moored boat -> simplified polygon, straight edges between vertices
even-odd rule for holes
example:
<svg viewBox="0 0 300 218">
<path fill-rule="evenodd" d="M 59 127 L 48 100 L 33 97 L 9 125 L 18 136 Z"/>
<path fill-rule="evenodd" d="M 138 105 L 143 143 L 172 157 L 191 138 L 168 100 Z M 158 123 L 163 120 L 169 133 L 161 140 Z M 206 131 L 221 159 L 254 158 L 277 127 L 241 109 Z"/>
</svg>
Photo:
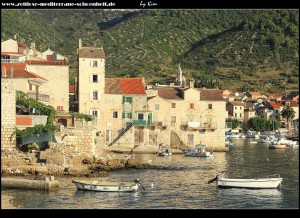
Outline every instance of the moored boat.
<svg viewBox="0 0 300 218">
<path fill-rule="evenodd" d="M 159 148 L 157 154 L 158 152 L 158 156 L 170 156 L 172 155 L 172 151 L 171 153 L 170 150 L 169 146 L 163 143 L 159 145 Z"/>
<path fill-rule="evenodd" d="M 195 148 L 190 148 L 186 150 L 185 151 L 185 156 L 198 157 L 214 157 L 214 155 L 215 155 L 213 151 L 208 151 L 203 147 L 193 147 Z"/>
<path fill-rule="evenodd" d="M 72 183 L 74 183 L 78 190 L 94 191 L 107 192 L 133 192 L 137 190 L 140 184 L 139 181 L 139 179 L 137 179 L 133 182 L 119 182 L 99 181 L 95 180 L 77 179 L 76 180 L 72 180 Z"/>
<path fill-rule="evenodd" d="M 281 183 L 283 179 L 282 178 L 281 179 L 279 174 L 273 174 L 275 175 L 271 175 L 266 178 L 243 179 L 239 179 L 221 178 L 220 176 L 216 176 L 215 178 L 208 181 L 208 183 L 214 182 L 215 181 L 217 182 L 217 186 L 221 188 L 240 188 L 259 189 L 273 189 L 278 187 Z"/>
</svg>

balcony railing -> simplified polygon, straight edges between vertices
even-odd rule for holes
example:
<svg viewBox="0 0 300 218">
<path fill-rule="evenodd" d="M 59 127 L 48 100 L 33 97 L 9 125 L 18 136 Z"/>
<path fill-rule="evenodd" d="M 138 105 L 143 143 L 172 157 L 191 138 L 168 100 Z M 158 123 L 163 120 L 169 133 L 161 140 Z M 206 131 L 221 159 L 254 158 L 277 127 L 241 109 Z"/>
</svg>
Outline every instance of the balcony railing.
<svg viewBox="0 0 300 218">
<path fill-rule="evenodd" d="M 38 94 L 38 98 L 37 101 L 44 102 L 49 102 L 50 100 L 50 99 L 49 95 L 43 94 Z M 36 99 L 36 95 L 37 97 L 36 93 L 30 92 L 28 92 L 27 95 L 28 98 L 31 98 Z"/>
<path fill-rule="evenodd" d="M 133 126 L 151 126 L 152 125 L 152 121 L 150 120 L 133 120 Z"/>
<path fill-rule="evenodd" d="M 18 59 L 1 59 L 1 63 L 19 63 L 22 62 Z"/>
<path fill-rule="evenodd" d="M 217 129 L 217 122 L 208 123 L 194 122 L 184 121 L 186 122 L 182 122 L 182 125 L 188 127 L 186 128 L 195 129 Z"/>
</svg>

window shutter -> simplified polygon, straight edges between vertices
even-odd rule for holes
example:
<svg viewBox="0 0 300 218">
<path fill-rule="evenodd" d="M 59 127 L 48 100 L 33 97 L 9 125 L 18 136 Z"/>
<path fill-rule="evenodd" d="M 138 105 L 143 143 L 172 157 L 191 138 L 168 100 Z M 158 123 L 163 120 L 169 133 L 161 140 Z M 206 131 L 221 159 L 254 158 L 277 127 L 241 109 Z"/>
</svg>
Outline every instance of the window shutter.
<svg viewBox="0 0 300 218">
<path fill-rule="evenodd" d="M 97 117 L 100 118 L 100 110 L 97 110 Z"/>
<path fill-rule="evenodd" d="M 125 112 L 122 112 L 122 117 L 124 120 L 125 116 Z"/>
<path fill-rule="evenodd" d="M 132 97 L 129 97 L 129 102 L 132 103 Z"/>
<path fill-rule="evenodd" d="M 90 91 L 90 100 L 93 100 L 93 91 Z"/>
<path fill-rule="evenodd" d="M 100 93 L 101 92 L 97 91 L 98 100 L 100 100 Z"/>
<path fill-rule="evenodd" d="M 130 119 L 132 119 L 132 112 L 130 112 Z"/>
<path fill-rule="evenodd" d="M 93 111 L 91 110 L 89 110 L 89 115 L 93 115 Z"/>
<path fill-rule="evenodd" d="M 91 59 L 90 63 L 90 67 L 92 67 L 92 63 L 93 65 L 92 61 L 93 62 Z"/>
<path fill-rule="evenodd" d="M 123 96 L 123 100 L 122 102 L 124 105 L 125 100 L 125 96 Z"/>
</svg>

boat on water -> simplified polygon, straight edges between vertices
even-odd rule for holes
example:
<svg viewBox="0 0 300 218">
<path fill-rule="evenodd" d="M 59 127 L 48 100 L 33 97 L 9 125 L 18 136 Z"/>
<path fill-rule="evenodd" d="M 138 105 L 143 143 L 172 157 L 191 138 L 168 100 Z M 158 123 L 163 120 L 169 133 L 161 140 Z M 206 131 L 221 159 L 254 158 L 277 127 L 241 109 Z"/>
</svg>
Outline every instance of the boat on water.
<svg viewBox="0 0 300 218">
<path fill-rule="evenodd" d="M 171 153 L 170 150 L 169 146 L 163 143 L 161 144 L 159 144 L 158 153 L 157 151 L 159 157 L 160 156 L 170 156 L 172 155 L 172 151 Z"/>
<path fill-rule="evenodd" d="M 215 181 L 217 182 L 217 186 L 221 188 L 239 188 L 258 189 L 273 189 L 278 187 L 281 183 L 283 179 L 282 178 L 281 179 L 279 174 L 273 174 L 275 175 L 270 175 L 266 178 L 243 179 L 238 179 L 222 178 L 218 175 L 214 178 L 208 181 L 208 183 L 211 183 Z"/>
<path fill-rule="evenodd" d="M 287 148 L 287 145 L 283 144 L 275 144 L 271 143 L 270 145 L 269 143 L 269 149 L 283 149 Z"/>
<path fill-rule="evenodd" d="M 105 192 L 133 192 L 138 190 L 139 185 L 141 185 L 138 178 L 133 182 L 120 182 L 100 181 L 94 180 L 78 179 L 72 180 L 72 183 L 74 183 L 78 190 L 94 191 Z"/>
<path fill-rule="evenodd" d="M 196 145 L 196 147 L 187 149 L 185 151 L 185 156 L 196 157 L 214 157 L 214 155 L 215 155 L 213 151 L 208 151 L 205 149 L 205 145 L 201 144 L 197 144 L 199 145 Z"/>
</svg>

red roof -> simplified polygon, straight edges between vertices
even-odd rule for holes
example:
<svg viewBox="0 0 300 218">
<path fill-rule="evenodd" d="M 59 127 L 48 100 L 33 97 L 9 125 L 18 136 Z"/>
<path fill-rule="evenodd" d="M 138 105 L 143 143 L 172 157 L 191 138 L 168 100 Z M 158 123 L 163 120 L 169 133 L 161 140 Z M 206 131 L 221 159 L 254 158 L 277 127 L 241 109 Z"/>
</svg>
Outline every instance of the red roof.
<svg viewBox="0 0 300 218">
<path fill-rule="evenodd" d="M 105 93 L 108 94 L 146 94 L 145 91 L 144 85 L 141 78 L 105 78 Z"/>
<path fill-rule="evenodd" d="M 28 46 L 26 45 L 25 44 L 21 42 L 17 42 L 19 48 L 20 47 L 26 48 Z"/>
<path fill-rule="evenodd" d="M 158 96 L 165 99 L 179 100 L 183 100 L 183 97 L 180 89 L 172 87 L 153 87 L 153 90 L 157 90 L 158 92 Z"/>
<path fill-rule="evenodd" d="M 145 91 L 144 84 L 143 86 L 142 79 L 140 78 L 124 78 L 120 80 L 121 84 L 122 92 L 124 94 L 146 94 Z"/>
<path fill-rule="evenodd" d="M 259 96 L 262 95 L 258 92 L 248 92 L 253 96 Z"/>
<path fill-rule="evenodd" d="M 1 75 L 2 77 L 4 75 L 4 71 L 6 71 L 6 74 L 8 78 L 9 78 L 13 77 L 14 79 L 21 78 L 36 78 L 48 81 L 48 80 L 34 73 L 26 71 L 26 64 L 22 63 L 1 63 Z"/>
<path fill-rule="evenodd" d="M 279 109 L 280 107 L 281 106 L 277 103 L 273 101 L 272 101 L 268 103 L 271 105 L 270 106 L 274 108 L 275 109 Z"/>
<path fill-rule="evenodd" d="M 74 93 L 75 91 L 75 85 L 69 85 L 69 91 L 70 93 Z"/>
<path fill-rule="evenodd" d="M 268 97 L 270 98 L 277 99 L 282 97 L 282 95 L 278 94 L 269 94 Z"/>
<path fill-rule="evenodd" d="M 26 60 L 25 63 L 31 65 L 69 65 L 68 61 L 64 60 L 51 61 L 41 60 Z"/>
<path fill-rule="evenodd" d="M 298 106 L 297 101 L 292 101 L 291 106 L 294 107 L 298 107 L 299 105 Z"/>
</svg>

